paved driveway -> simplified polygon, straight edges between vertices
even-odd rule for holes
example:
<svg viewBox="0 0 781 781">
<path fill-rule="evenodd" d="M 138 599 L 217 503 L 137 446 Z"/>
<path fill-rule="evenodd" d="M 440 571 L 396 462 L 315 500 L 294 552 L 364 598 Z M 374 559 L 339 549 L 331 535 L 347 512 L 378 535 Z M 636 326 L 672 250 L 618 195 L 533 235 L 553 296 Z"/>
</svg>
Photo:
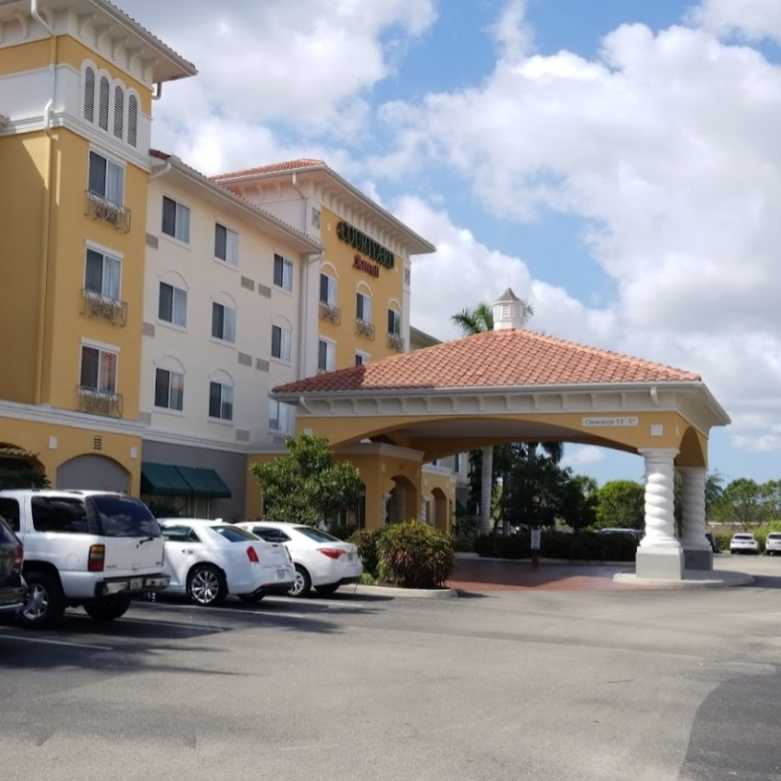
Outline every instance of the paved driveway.
<svg viewBox="0 0 781 781">
<path fill-rule="evenodd" d="M 325 600 L 268 599 L 253 609 L 236 603 L 225 609 L 201 610 L 176 602 L 137 605 L 113 627 L 99 630 L 79 612 L 69 613 L 61 631 L 30 634 L 0 625 L 0 751 L 3 781 L 46 779 L 292 779 L 535 779 L 554 780 L 781 779 L 780 680 L 781 562 L 768 562 L 760 586 L 715 592 L 589 591 L 496 591 L 454 600 L 375 600 L 346 596 Z"/>
</svg>

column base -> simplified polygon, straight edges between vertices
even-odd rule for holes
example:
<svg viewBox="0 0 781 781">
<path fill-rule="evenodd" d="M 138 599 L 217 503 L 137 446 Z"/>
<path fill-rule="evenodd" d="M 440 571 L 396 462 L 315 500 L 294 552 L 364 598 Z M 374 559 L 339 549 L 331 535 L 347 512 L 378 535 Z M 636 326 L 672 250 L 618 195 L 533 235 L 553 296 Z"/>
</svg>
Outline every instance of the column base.
<svg viewBox="0 0 781 781">
<path fill-rule="evenodd" d="M 686 570 L 696 570 L 713 571 L 713 554 L 711 549 L 691 549 L 684 548 L 684 565 Z"/>
<path fill-rule="evenodd" d="M 636 555 L 636 578 L 643 579 L 683 580 L 684 556 L 683 550 L 678 547 L 668 546 L 670 547 L 658 547 L 638 548 Z"/>
</svg>

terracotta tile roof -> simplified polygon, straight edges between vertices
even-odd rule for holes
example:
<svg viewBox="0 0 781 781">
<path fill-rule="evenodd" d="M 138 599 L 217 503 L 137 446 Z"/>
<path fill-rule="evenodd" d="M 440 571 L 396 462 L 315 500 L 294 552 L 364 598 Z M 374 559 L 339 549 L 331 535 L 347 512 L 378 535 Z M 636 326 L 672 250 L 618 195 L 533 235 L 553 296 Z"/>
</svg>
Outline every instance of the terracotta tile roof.
<svg viewBox="0 0 781 781">
<path fill-rule="evenodd" d="M 702 380 L 699 375 L 626 355 L 591 347 L 525 330 L 505 330 L 488 332 L 394 356 L 370 364 L 322 374 L 275 388 L 273 392 L 281 394 L 304 394 L 312 392 L 364 391 L 404 389 L 466 388 L 618 383 L 693 382 Z"/>
<path fill-rule="evenodd" d="M 211 178 L 216 181 L 242 175 L 257 174 L 261 174 L 294 170 L 312 167 L 326 167 L 325 161 L 315 159 L 309 159 L 304 158 L 269 164 L 220 174 Z"/>
</svg>

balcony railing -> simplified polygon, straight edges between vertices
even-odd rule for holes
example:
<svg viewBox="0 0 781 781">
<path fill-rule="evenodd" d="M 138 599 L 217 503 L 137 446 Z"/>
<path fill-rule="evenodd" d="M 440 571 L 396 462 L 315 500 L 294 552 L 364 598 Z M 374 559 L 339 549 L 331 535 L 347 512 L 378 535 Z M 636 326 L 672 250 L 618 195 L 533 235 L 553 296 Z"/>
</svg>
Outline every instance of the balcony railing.
<svg viewBox="0 0 781 781">
<path fill-rule="evenodd" d="M 93 219 L 106 222 L 119 231 L 123 233 L 129 233 L 131 225 L 131 212 L 129 208 L 114 204 L 93 193 L 86 191 L 86 207 L 85 214 Z"/>
<path fill-rule="evenodd" d="M 90 414 L 101 415 L 109 417 L 121 417 L 123 402 L 122 395 L 117 393 L 102 391 L 93 388 L 82 386 L 78 386 L 77 391 L 80 411 Z"/>
<path fill-rule="evenodd" d="M 339 307 L 333 306 L 320 302 L 319 307 L 319 315 L 321 320 L 327 320 L 337 326 L 341 324 L 341 310 Z"/>
<path fill-rule="evenodd" d="M 402 337 L 397 334 L 389 333 L 387 336 L 387 344 L 389 348 L 394 350 L 398 352 L 404 352 L 404 341 Z"/>
<path fill-rule="evenodd" d="M 82 289 L 82 310 L 88 317 L 104 319 L 117 326 L 124 327 L 127 322 L 127 302 L 109 298 L 90 290 Z"/>
<path fill-rule="evenodd" d="M 373 324 L 356 318 L 355 325 L 355 333 L 360 336 L 364 337 L 373 341 L 375 337 L 375 328 Z"/>
</svg>

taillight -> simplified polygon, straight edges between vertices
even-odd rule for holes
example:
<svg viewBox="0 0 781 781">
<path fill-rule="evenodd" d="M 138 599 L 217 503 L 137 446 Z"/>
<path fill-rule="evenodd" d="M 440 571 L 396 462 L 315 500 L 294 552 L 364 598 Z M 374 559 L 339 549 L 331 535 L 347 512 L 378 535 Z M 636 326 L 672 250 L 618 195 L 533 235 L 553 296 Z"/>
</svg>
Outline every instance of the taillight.
<svg viewBox="0 0 781 781">
<path fill-rule="evenodd" d="M 104 570 L 105 556 L 105 546 L 101 544 L 98 544 L 90 546 L 88 560 L 88 572 L 101 572 Z"/>
<path fill-rule="evenodd" d="M 345 550 L 327 547 L 317 549 L 320 553 L 332 559 L 338 559 L 345 554 Z"/>
<path fill-rule="evenodd" d="M 251 563 L 259 563 L 259 557 L 255 549 L 251 544 L 247 548 L 247 554 L 248 558 Z"/>
<path fill-rule="evenodd" d="M 14 562 L 12 572 L 15 575 L 20 573 L 22 569 L 23 561 L 23 547 L 20 543 L 16 547 L 14 558 Z"/>
</svg>

